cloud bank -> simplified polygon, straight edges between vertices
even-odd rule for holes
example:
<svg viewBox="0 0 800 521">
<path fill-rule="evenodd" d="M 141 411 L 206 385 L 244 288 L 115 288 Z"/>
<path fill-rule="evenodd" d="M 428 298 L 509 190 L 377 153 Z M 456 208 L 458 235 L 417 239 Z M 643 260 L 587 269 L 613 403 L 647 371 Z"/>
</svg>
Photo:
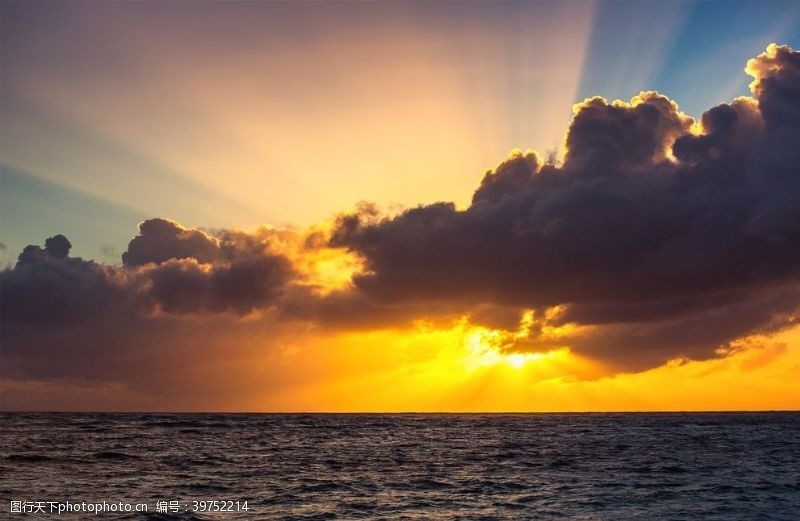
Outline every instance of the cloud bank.
<svg viewBox="0 0 800 521">
<path fill-rule="evenodd" d="M 677 104 L 661 94 L 646 91 L 627 102 L 591 98 L 575 105 L 560 164 L 543 161 L 536 152 L 515 152 L 484 177 L 465 210 L 445 202 L 413 208 L 388 217 L 369 204 L 337 217 L 332 226 L 302 232 L 264 228 L 253 232 L 190 229 L 163 217 L 144 221 L 116 266 L 69 256 L 71 243 L 61 234 L 25 248 L 15 266 L 0 272 L 4 379 L 76 378 L 134 382 L 143 389 L 153 382 L 140 374 L 149 357 L 171 363 L 201 353 L 220 362 L 246 348 L 229 339 L 260 334 L 262 348 L 298 331 L 397 326 L 418 319 L 445 319 L 467 315 L 475 322 L 515 331 L 526 309 L 534 317 L 504 350 L 539 351 L 561 346 L 620 370 L 641 370 L 678 357 L 709 358 L 741 336 L 780 330 L 795 323 L 800 302 L 800 54 L 787 47 L 773 45 L 746 64 L 754 96 L 711 108 L 698 121 L 680 112 Z M 348 269 L 345 283 L 329 284 L 322 269 L 343 259 L 358 259 L 358 269 Z"/>
</svg>

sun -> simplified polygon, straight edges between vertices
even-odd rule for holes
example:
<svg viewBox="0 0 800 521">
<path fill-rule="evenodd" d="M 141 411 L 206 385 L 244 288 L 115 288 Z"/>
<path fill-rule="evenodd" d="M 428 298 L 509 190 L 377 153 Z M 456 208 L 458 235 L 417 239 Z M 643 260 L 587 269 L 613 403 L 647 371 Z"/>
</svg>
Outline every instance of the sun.
<svg viewBox="0 0 800 521">
<path fill-rule="evenodd" d="M 532 356 L 519 353 L 512 353 L 504 356 L 505 360 L 512 368 L 516 369 L 520 369 L 532 358 Z"/>
<path fill-rule="evenodd" d="M 526 310 L 522 315 L 517 330 L 502 330 L 468 324 L 468 316 L 461 320 L 465 329 L 464 342 L 465 355 L 464 360 L 468 368 L 473 370 L 479 367 L 496 366 L 504 366 L 517 370 L 522 369 L 532 364 L 541 365 L 546 362 L 566 358 L 570 351 L 566 341 L 569 335 L 573 333 L 575 328 L 572 324 L 555 325 L 551 323 L 563 312 L 563 306 L 556 306 L 546 310 L 540 317 L 536 317 L 533 310 Z M 534 329 L 536 337 L 541 341 L 542 350 L 531 350 Z M 556 344 L 553 340 L 560 340 Z"/>
<path fill-rule="evenodd" d="M 475 327 L 467 335 L 465 339 L 465 347 L 466 353 L 464 360 L 469 369 L 481 367 L 504 365 L 514 369 L 521 369 L 531 363 L 540 362 L 548 358 L 553 358 L 560 354 L 560 350 L 541 352 L 506 352 L 503 347 L 507 340 L 508 332 L 479 327 Z"/>
</svg>

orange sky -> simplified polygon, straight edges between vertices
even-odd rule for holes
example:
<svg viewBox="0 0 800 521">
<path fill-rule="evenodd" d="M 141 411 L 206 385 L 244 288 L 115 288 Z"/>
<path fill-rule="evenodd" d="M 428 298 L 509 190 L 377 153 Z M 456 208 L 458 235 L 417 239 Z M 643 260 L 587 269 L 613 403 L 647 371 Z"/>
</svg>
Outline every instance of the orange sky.
<svg viewBox="0 0 800 521">
<path fill-rule="evenodd" d="M 492 346 L 492 335 L 499 333 L 461 321 L 445 329 L 422 323 L 411 329 L 347 333 L 322 337 L 309 332 L 278 340 L 279 346 L 267 346 L 260 340 L 233 338 L 229 347 L 239 351 L 217 359 L 197 360 L 183 368 L 172 368 L 168 361 L 145 370 L 157 377 L 159 397 L 118 384 L 93 384 L 89 382 L 4 382 L 4 401 L 19 409 L 54 409 L 77 410 L 182 410 L 366 412 L 370 411 L 545 412 L 570 411 L 795 410 L 800 402 L 800 326 L 771 336 L 753 336 L 737 342 L 724 357 L 701 361 L 679 358 L 644 372 L 615 374 L 602 364 L 562 349 L 536 354 L 503 354 Z"/>
</svg>

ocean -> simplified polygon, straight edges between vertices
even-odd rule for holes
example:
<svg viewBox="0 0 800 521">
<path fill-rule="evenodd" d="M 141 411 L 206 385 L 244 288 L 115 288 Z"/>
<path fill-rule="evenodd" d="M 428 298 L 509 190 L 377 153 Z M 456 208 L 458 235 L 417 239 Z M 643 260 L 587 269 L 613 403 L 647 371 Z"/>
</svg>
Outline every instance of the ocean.
<svg viewBox="0 0 800 521">
<path fill-rule="evenodd" d="M 799 520 L 800 516 L 800 413 L 465 414 L 140 414 L 4 413 L 0 415 L 0 517 L 10 519 L 568 519 L 604 520 L 639 519 Z"/>
</svg>

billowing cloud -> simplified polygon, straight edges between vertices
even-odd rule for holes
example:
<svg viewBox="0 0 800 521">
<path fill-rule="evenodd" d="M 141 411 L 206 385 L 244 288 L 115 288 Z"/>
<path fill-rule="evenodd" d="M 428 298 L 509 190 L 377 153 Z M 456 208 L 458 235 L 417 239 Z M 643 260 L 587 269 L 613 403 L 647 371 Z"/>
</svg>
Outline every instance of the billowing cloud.
<svg viewBox="0 0 800 521">
<path fill-rule="evenodd" d="M 57 325 L 81 324 L 99 317 L 105 317 L 108 311 L 116 308 L 127 300 L 129 295 L 118 282 L 114 269 L 94 262 L 67 256 L 70 246 L 69 241 L 62 234 L 47 239 L 45 249 L 32 245 L 23 250 L 15 267 L 0 272 L 0 306 L 2 314 L 4 348 L 9 348 L 7 332 L 18 325 L 38 325 L 47 327 Z"/>
<path fill-rule="evenodd" d="M 219 258 L 220 250 L 219 241 L 199 230 L 188 229 L 171 220 L 159 218 L 154 218 L 141 223 L 139 227 L 139 234 L 130 241 L 127 251 L 122 254 L 123 264 L 127 266 L 137 266 L 149 263 L 159 264 L 170 259 L 194 259 L 201 263 L 210 263 Z"/>
<path fill-rule="evenodd" d="M 170 313 L 218 312 L 229 311 L 244 314 L 273 305 L 296 274 L 289 259 L 271 247 L 272 237 L 268 234 L 246 234 L 222 231 L 219 237 L 213 237 L 199 230 L 186 229 L 173 222 L 160 219 L 152 219 L 140 225 L 140 235 L 132 240 L 127 252 L 123 253 L 123 262 L 127 265 L 131 264 L 130 259 L 137 259 L 136 264 L 145 259 L 152 264 L 141 267 L 139 273 L 146 281 L 147 289 L 146 294 L 162 311 Z"/>
<path fill-rule="evenodd" d="M 71 244 L 62 234 L 46 239 L 44 248 L 34 245 L 27 246 L 19 256 L 16 266 L 1 273 L 3 320 L 8 323 L 49 323 L 67 320 L 88 320 L 110 314 L 138 313 L 146 315 L 156 313 L 179 314 L 210 312 L 232 312 L 239 315 L 270 308 L 297 275 L 290 260 L 271 247 L 272 235 L 268 233 L 245 234 L 234 232 L 221 232 L 218 238 L 199 230 L 186 228 L 167 219 L 151 219 L 140 224 L 140 234 L 131 241 L 128 249 L 122 256 L 123 266 L 108 266 L 68 256 Z"/>
<path fill-rule="evenodd" d="M 533 309 L 564 305 L 563 322 L 605 327 L 579 342 L 588 348 L 614 328 L 614 346 L 602 354 L 636 367 L 655 351 L 661 361 L 675 355 L 710 356 L 718 347 L 744 333 L 780 326 L 798 310 L 797 286 L 800 275 L 800 125 L 794 116 L 800 106 L 798 83 L 800 53 L 774 45 L 748 63 L 756 99 L 742 99 L 710 109 L 697 124 L 680 112 L 676 104 L 658 93 L 642 93 L 627 103 L 593 98 L 576 105 L 562 165 L 544 164 L 536 154 L 515 152 L 495 170 L 486 174 L 468 209 L 460 210 L 448 203 L 420 206 L 390 218 L 377 219 L 373 211 L 342 216 L 331 241 L 364 257 L 367 271 L 355 278 L 356 287 L 377 302 L 460 302 L 464 308 L 491 303 Z"/>
<path fill-rule="evenodd" d="M 547 162 L 534 152 L 515 152 L 482 179 L 467 209 L 446 202 L 416 207 L 388 217 L 369 204 L 337 217 L 332 227 L 322 226 L 303 232 L 265 228 L 250 232 L 188 228 L 165 218 L 143 221 L 117 266 L 69 256 L 71 242 L 60 234 L 24 249 L 15 266 L 0 272 L 4 378 L 103 378 L 130 383 L 136 392 L 147 392 L 148 379 L 142 376 L 147 360 L 161 359 L 175 375 L 188 356 L 215 364 L 262 349 L 276 349 L 296 332 L 366 329 L 469 316 L 471 321 L 512 332 L 501 348 L 512 351 L 545 351 L 563 348 L 621 370 L 644 369 L 677 357 L 706 358 L 719 355 L 736 338 L 781 329 L 795 322 L 800 304 L 800 91 L 800 54 L 786 47 L 772 46 L 748 63 L 754 96 L 711 108 L 698 122 L 680 112 L 677 104 L 661 94 L 645 91 L 628 102 L 592 98 L 575 105 L 561 163 Z"/>
</svg>

